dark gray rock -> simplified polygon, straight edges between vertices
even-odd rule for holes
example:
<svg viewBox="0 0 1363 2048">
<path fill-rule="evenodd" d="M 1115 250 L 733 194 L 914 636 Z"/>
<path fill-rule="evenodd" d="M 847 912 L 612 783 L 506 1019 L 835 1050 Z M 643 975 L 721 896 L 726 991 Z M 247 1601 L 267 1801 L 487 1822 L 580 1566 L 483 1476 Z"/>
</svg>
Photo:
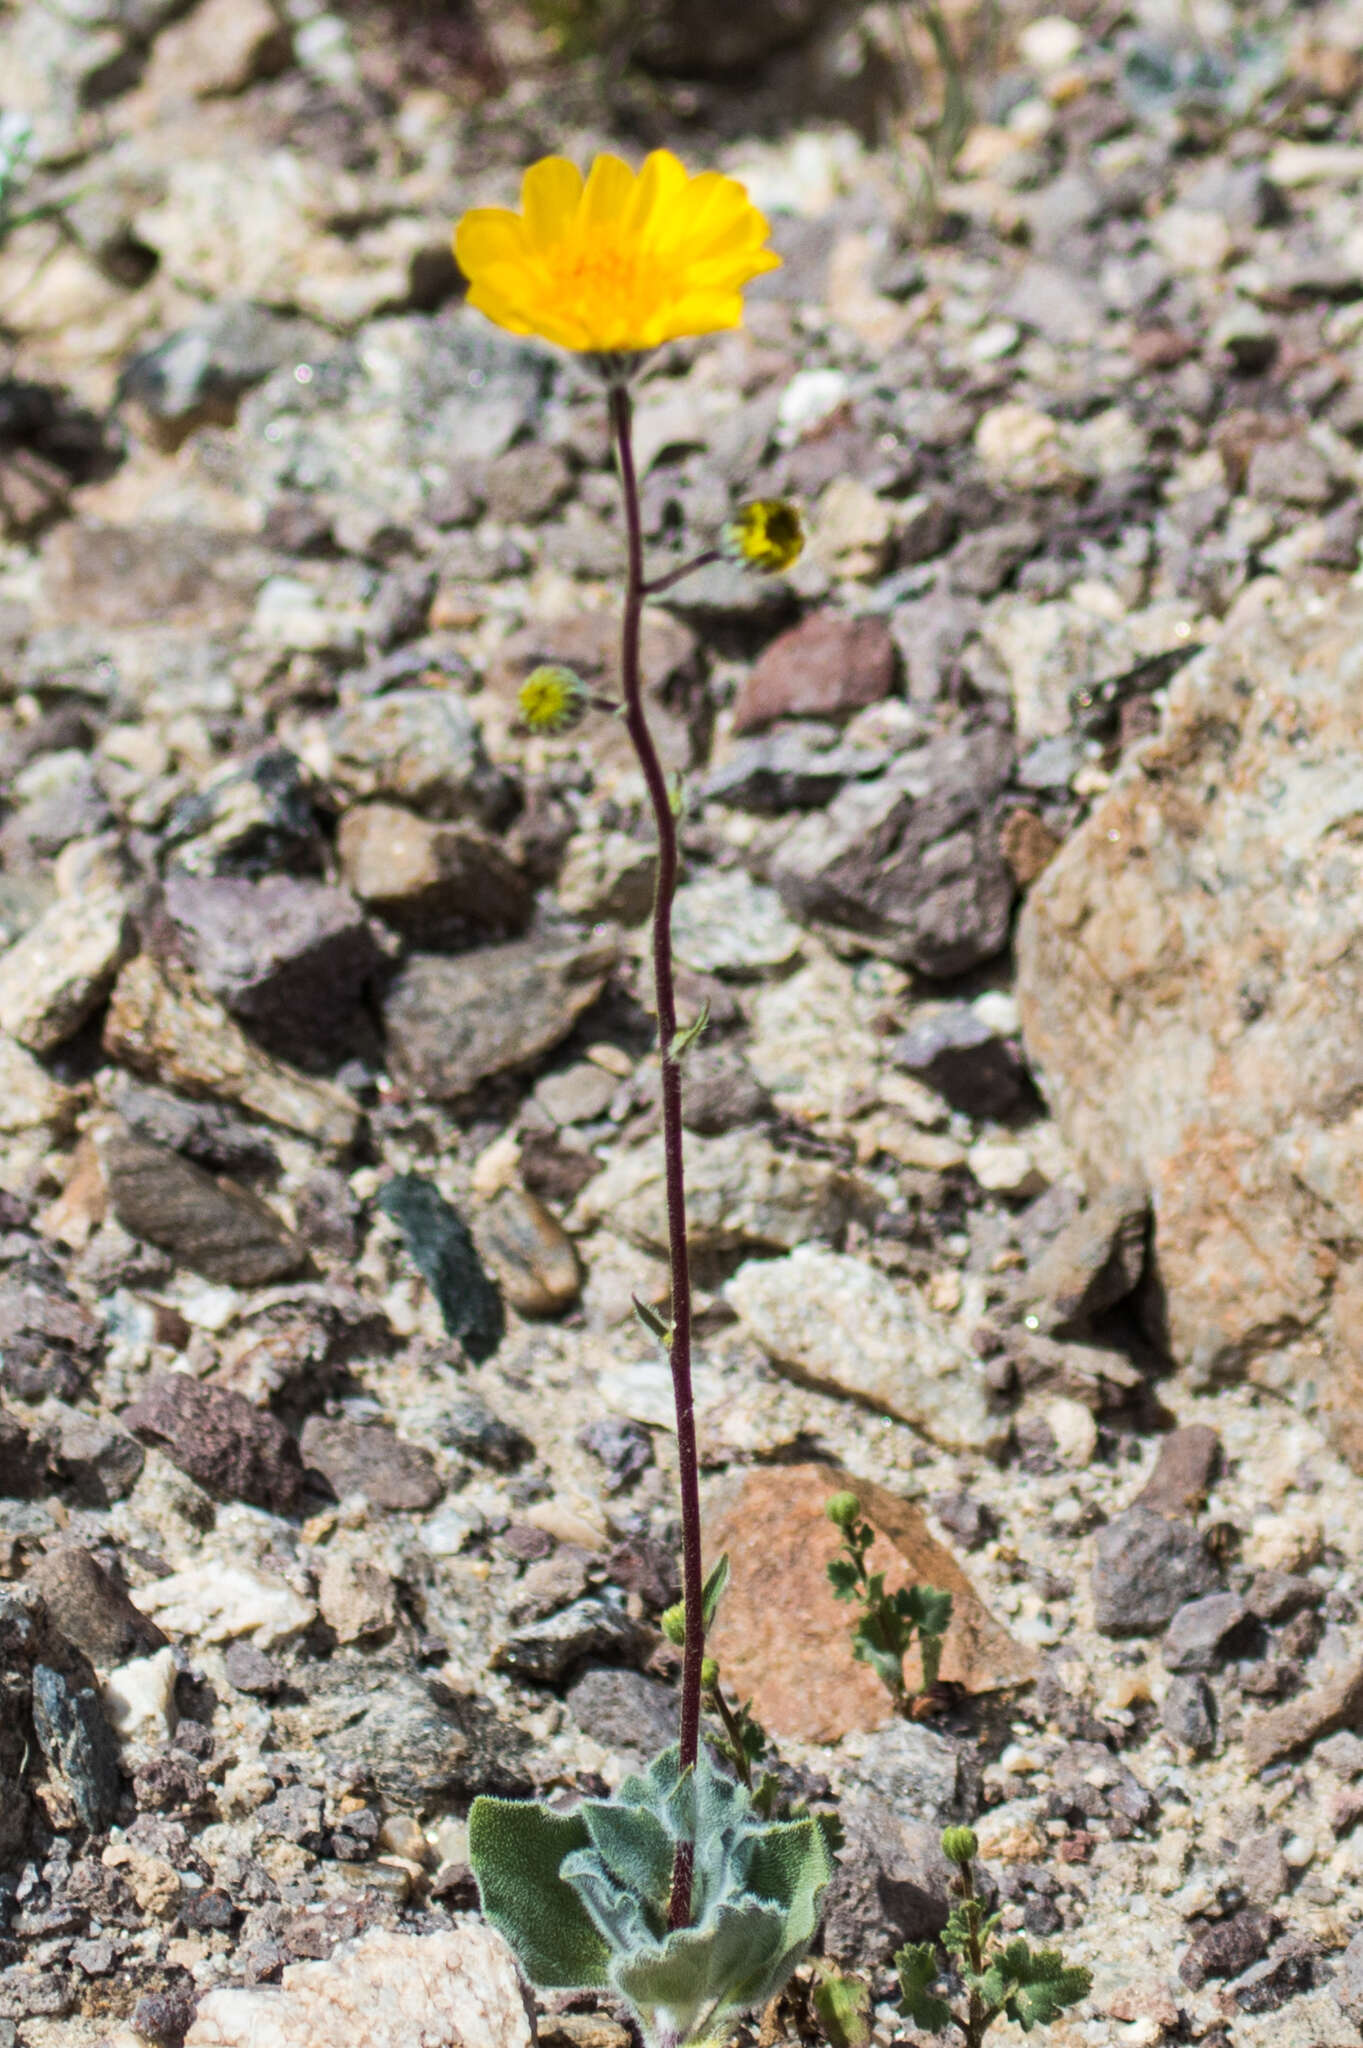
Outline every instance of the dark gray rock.
<svg viewBox="0 0 1363 2048">
<path fill-rule="evenodd" d="M 773 863 L 772 878 L 788 910 L 807 922 L 827 923 L 862 938 L 870 949 L 936 978 L 962 974 L 994 957 L 1006 944 L 1016 884 L 1000 853 L 998 805 L 1011 768 L 1012 743 L 1006 734 L 988 725 L 968 734 L 944 735 L 897 759 L 883 778 L 847 787 L 828 809 L 793 828 Z"/>
<path fill-rule="evenodd" d="M 47 1490 L 47 1457 L 45 1447 L 33 1439 L 15 1416 L 0 1407 L 0 1498 L 33 1499 Z"/>
<path fill-rule="evenodd" d="M 289 1515 L 300 1507 L 304 1486 L 303 1466 L 296 1441 L 276 1418 L 231 1389 L 203 1384 L 182 1373 L 163 1373 L 155 1376 L 139 1400 L 121 1418 L 145 1443 L 154 1446 L 216 1498 L 241 1500 L 276 1514 Z"/>
<path fill-rule="evenodd" d="M 185 1101 L 166 1090 L 119 1076 L 112 1092 L 112 1105 L 127 1125 L 149 1141 L 179 1153 L 214 1173 L 275 1176 L 280 1163 L 267 1135 L 222 1103 Z"/>
<path fill-rule="evenodd" d="M 978 1777 L 965 1752 L 949 1739 L 919 1724 L 895 1720 L 866 1739 L 861 1755 L 848 1763 L 845 1775 L 850 1785 L 882 1800 L 895 1810 L 909 1813 L 940 1828 L 975 1818 L 980 1795 Z"/>
<path fill-rule="evenodd" d="M 566 1702 L 578 1727 L 593 1740 L 636 1763 L 652 1757 L 676 1738 L 677 1697 L 669 1687 L 638 1672 L 619 1668 L 599 1668 L 586 1670 L 567 1691 Z"/>
<path fill-rule="evenodd" d="M 520 1797 L 532 1787 L 526 1766 L 529 1738 L 482 1701 L 455 1692 L 437 1680 L 425 1681 L 409 1672 L 381 1666 L 370 1659 L 336 1658 L 308 1684 L 311 1704 L 325 1708 L 329 1730 L 320 1743 L 331 1766 L 367 1784 L 393 1810 L 425 1815 L 479 1791 Z"/>
<path fill-rule="evenodd" d="M 304 1425 L 299 1444 L 304 1460 L 322 1472 L 339 1497 L 362 1492 L 374 1507 L 395 1511 L 431 1509 L 443 1496 L 444 1487 L 429 1451 L 403 1440 L 384 1427 L 312 1415 Z"/>
<path fill-rule="evenodd" d="M 1010 1116 L 1035 1096 L 1018 1045 L 989 1027 L 967 1002 L 950 1004 L 912 1027 L 895 1045 L 895 1062 L 944 1097 L 951 1105 L 977 1117 L 998 1118 Z"/>
<path fill-rule="evenodd" d="M 71 1644 L 96 1665 L 110 1668 L 135 1657 L 151 1654 L 168 1640 L 160 1629 L 134 1606 L 123 1588 L 89 1551 L 75 1545 L 64 1545 L 32 1560 L 25 1580 L 42 1595 L 51 1621 Z"/>
<path fill-rule="evenodd" d="M 1200 1534 L 1187 1522 L 1167 1520 L 1145 1508 L 1131 1508 L 1108 1524 L 1098 1534 L 1093 1579 L 1096 1627 L 1109 1636 L 1157 1634 L 1163 1630 L 1181 1605 L 1217 1589 L 1218 1575 Z"/>
<path fill-rule="evenodd" d="M 258 876 L 280 869 L 321 869 L 323 848 L 314 802 L 316 793 L 312 779 L 296 756 L 277 744 L 220 770 L 202 788 L 176 806 L 164 827 L 164 841 L 178 867 L 195 874 Z"/>
<path fill-rule="evenodd" d="M 507 335 L 463 306 L 432 317 L 415 316 L 385 320 L 366 333 L 364 343 L 344 342 L 312 363 L 313 377 L 302 386 L 285 365 L 243 401 L 236 450 L 239 482 L 248 495 L 266 506 L 295 491 L 303 478 L 315 510 L 328 521 L 341 547 L 381 559 L 408 542 L 422 525 L 451 465 L 494 460 L 534 426 L 555 374 L 550 356 Z"/>
<path fill-rule="evenodd" d="M 1054 1762 L 1052 1802 L 1070 1818 L 1106 1817 L 1114 1834 L 1123 1835 L 1150 1824 L 1159 1810 L 1155 1797 L 1114 1753 L 1101 1742 L 1081 1739 L 1071 1741 Z"/>
<path fill-rule="evenodd" d="M 107 1418 L 92 1416 L 54 1402 L 48 1414 L 52 1428 L 51 1455 L 55 1478 L 84 1506 L 107 1507 L 130 1493 L 145 1463 L 145 1454 L 134 1438 Z"/>
<path fill-rule="evenodd" d="M 498 1416 L 480 1394 L 470 1390 L 453 1396 L 446 1404 L 439 1426 L 440 1439 L 452 1448 L 495 1470 L 512 1471 L 534 1453 L 534 1446 L 521 1431 Z"/>
<path fill-rule="evenodd" d="M 165 909 L 178 935 L 180 950 L 205 986 L 236 1016 L 275 1039 L 308 1046 L 327 1042 L 357 1007 L 366 984 L 384 960 L 366 914 L 350 892 L 301 877 L 274 875 L 254 881 L 239 877 L 193 876 L 173 870 L 166 882 Z"/>
<path fill-rule="evenodd" d="M 1274 1624 L 1288 1621 L 1298 1614 L 1319 1606 L 1323 1597 L 1323 1589 L 1312 1580 L 1301 1575 L 1271 1570 L 1264 1570 L 1255 1574 L 1245 1594 L 1246 1605 L 1251 1613 L 1261 1621 Z"/>
<path fill-rule="evenodd" d="M 52 1394 L 68 1402 L 77 1396 L 88 1373 L 103 1359 L 104 1335 L 102 1326 L 42 1256 L 34 1256 L 13 1266 L 0 1283 L 0 1380 L 20 1399 L 34 1402 Z"/>
<path fill-rule="evenodd" d="M 125 1230 L 169 1253 L 178 1263 L 212 1281 L 237 1286 L 261 1285 L 296 1273 L 306 1258 L 303 1248 L 270 1207 L 250 1190 L 208 1173 L 177 1153 L 147 1141 L 122 1125 L 113 1122 L 97 1132 L 95 1141 L 112 1212 Z"/>
<path fill-rule="evenodd" d="M 405 964 L 384 999 L 384 1021 L 392 1065 L 406 1085 L 436 1100 L 454 1100 L 488 1078 L 526 1064 L 549 1051 L 567 1036 L 581 1012 L 598 997 L 615 958 L 615 944 L 607 937 L 568 942 L 528 938 L 456 958 L 416 955 Z"/>
<path fill-rule="evenodd" d="M 1233 1648 L 1235 1639 L 1254 1629 L 1254 1619 L 1245 1603 L 1232 1593 L 1213 1593 L 1180 1606 L 1171 1619 L 1161 1650 L 1164 1667 L 1172 1672 L 1208 1671 L 1214 1669 Z"/>
<path fill-rule="evenodd" d="M 224 1662 L 228 1682 L 238 1691 L 254 1696 L 266 1698 L 275 1697 L 285 1689 L 288 1681 L 284 1670 L 278 1662 L 248 1642 L 239 1640 L 227 1645 Z"/>
<path fill-rule="evenodd" d="M 1040 545 L 1043 537 L 1042 529 L 1030 519 L 1009 520 L 958 540 L 949 558 L 947 568 L 952 588 L 973 597 L 986 598 L 995 595 Z"/>
<path fill-rule="evenodd" d="M 107 1829 L 116 1818 L 121 1790 L 117 1741 L 105 1715 L 98 1691 L 92 1687 L 78 1687 L 62 1672 L 42 1663 L 34 1668 L 32 1687 L 33 1724 L 38 1743 L 48 1764 L 63 1783 L 82 1826 L 94 1834 Z"/>
<path fill-rule="evenodd" d="M 635 1657 L 640 1647 L 640 1631 L 623 1608 L 589 1596 L 515 1632 L 497 1649 L 492 1660 L 494 1667 L 536 1684 L 555 1685 L 587 1658 L 614 1656 L 625 1662 Z"/>
<path fill-rule="evenodd" d="M 941 1850 L 939 1825 L 915 1818 L 891 1801 L 860 1794 L 841 1803 L 840 1814 L 847 1840 L 824 1904 L 823 1943 L 825 1953 L 844 1966 L 880 1967 L 904 1941 L 934 1941 L 945 1926 L 951 1907 L 954 1869 Z"/>
<path fill-rule="evenodd" d="M 206 424 L 231 424 L 243 394 L 284 365 L 295 365 L 333 347 L 332 337 L 307 321 L 284 317 L 253 301 L 226 301 L 130 360 L 119 378 L 118 400 L 136 405 L 161 446 L 173 449 L 191 432 Z"/>
<path fill-rule="evenodd" d="M 1136 1289 L 1144 1268 L 1149 1206 L 1143 1191 L 1132 1188 L 1117 1188 L 1099 1194 L 1055 1233 L 1029 1266 L 1017 1292 L 1028 1314 L 1028 1326 L 1050 1335 L 1079 1333 Z"/>
<path fill-rule="evenodd" d="M 920 598 L 898 606 L 891 616 L 891 630 L 901 657 L 908 696 L 914 705 L 930 706 L 945 696 L 961 669 L 963 653 L 979 626 L 984 610 L 976 599 L 940 588 Z"/>
<path fill-rule="evenodd" d="M 780 815 L 792 810 L 819 808 L 831 800 L 848 782 L 879 773 L 884 768 L 883 758 L 872 751 L 837 744 L 834 729 L 804 725 L 738 741 L 722 764 L 710 772 L 700 792 L 705 800 L 761 815 Z"/>
<path fill-rule="evenodd" d="M 740 1054 L 731 1050 L 705 1047 L 703 1043 L 688 1054 L 683 1085 L 683 1121 L 686 1128 L 708 1137 L 763 1121 L 773 1110 L 770 1096 Z"/>
<path fill-rule="evenodd" d="M 1217 1716 L 1214 1697 L 1204 1678 L 1197 1674 L 1180 1674 L 1171 1680 L 1161 1706 L 1161 1726 L 1175 1742 L 1200 1755 L 1210 1752 L 1216 1741 Z"/>
<path fill-rule="evenodd" d="M 615 1491 L 627 1486 L 655 1462 L 651 1434 L 641 1423 L 619 1416 L 611 1415 L 597 1418 L 577 1431 L 575 1440 L 600 1461 L 610 1475 L 610 1490 Z"/>
<path fill-rule="evenodd" d="M 485 1271 L 466 1223 L 430 1181 L 412 1173 L 392 1178 L 379 1193 L 378 1205 L 400 1228 L 409 1254 L 436 1297 L 447 1332 L 458 1340 L 476 1364 L 496 1353 L 505 1331 L 505 1315 L 500 1292 Z"/>
<path fill-rule="evenodd" d="M 1181 1982 L 1198 1991 L 1211 1978 L 1223 1979 L 1237 1977 L 1262 1957 L 1279 1930 L 1277 1922 L 1263 1909 L 1250 1907 L 1210 1926 L 1195 1939 L 1180 1965 L 1178 1974 Z"/>
</svg>

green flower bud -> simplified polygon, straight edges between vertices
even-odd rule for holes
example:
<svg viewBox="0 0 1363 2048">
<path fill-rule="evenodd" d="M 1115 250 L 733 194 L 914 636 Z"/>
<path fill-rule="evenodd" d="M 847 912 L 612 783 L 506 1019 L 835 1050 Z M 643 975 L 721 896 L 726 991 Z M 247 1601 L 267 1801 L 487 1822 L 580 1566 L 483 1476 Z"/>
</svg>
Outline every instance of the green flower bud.
<svg viewBox="0 0 1363 2048">
<path fill-rule="evenodd" d="M 684 1646 L 686 1630 L 685 1602 L 679 1602 L 663 1611 L 660 1624 L 663 1634 L 670 1643 L 679 1648 Z"/>
<path fill-rule="evenodd" d="M 589 704 L 589 692 L 580 677 L 573 671 L 559 664 L 545 664 L 534 669 L 521 686 L 518 702 L 523 723 L 530 732 L 554 734 L 567 730 L 583 715 Z"/>
<path fill-rule="evenodd" d="M 711 1691 L 718 1685 L 719 1677 L 719 1667 L 717 1661 L 711 1657 L 707 1657 L 702 1660 L 701 1671 L 701 1685 L 704 1690 Z"/>
<path fill-rule="evenodd" d="M 968 1865 L 978 1855 L 978 1839 L 973 1829 L 967 1826 L 948 1827 L 941 1836 L 942 1851 L 948 1860 L 961 1867 Z"/>
<path fill-rule="evenodd" d="M 848 1490 L 835 1495 L 827 1502 L 825 1511 L 828 1519 L 841 1529 L 848 1530 L 856 1521 L 860 1512 L 860 1505 L 857 1496 Z"/>
</svg>

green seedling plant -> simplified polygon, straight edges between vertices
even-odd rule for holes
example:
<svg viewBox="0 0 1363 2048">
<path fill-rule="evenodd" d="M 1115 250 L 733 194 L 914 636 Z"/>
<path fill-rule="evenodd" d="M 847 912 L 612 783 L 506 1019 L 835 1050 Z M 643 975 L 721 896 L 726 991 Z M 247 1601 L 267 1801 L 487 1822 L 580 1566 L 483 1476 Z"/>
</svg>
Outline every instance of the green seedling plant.
<svg viewBox="0 0 1363 2048">
<path fill-rule="evenodd" d="M 942 1836 L 942 1851 L 956 1867 L 955 1898 L 940 1945 L 953 1960 L 964 1995 L 964 2010 L 935 1988 L 943 1976 L 941 1960 L 933 1943 L 908 1944 L 894 1957 L 900 1983 L 900 2011 L 918 2028 L 933 2035 L 955 2027 L 967 2048 L 980 2048 L 994 2022 L 1004 2017 L 1027 2033 L 1050 2024 L 1087 1995 L 1093 1981 L 1087 1968 L 1067 1965 L 1057 1949 L 1034 1950 L 1024 1938 L 999 1938 L 999 1914 L 986 1914 L 975 1883 L 973 1868 L 979 1842 L 971 1827 L 951 1827 Z"/>
<path fill-rule="evenodd" d="M 910 1714 L 919 1695 L 909 1693 L 903 1663 L 916 1640 L 921 1657 L 923 1694 L 929 1694 L 938 1682 L 943 1647 L 952 1612 L 952 1594 L 929 1586 L 916 1585 L 887 1593 L 884 1573 L 867 1571 L 867 1556 L 874 1540 L 874 1529 L 862 1518 L 856 1494 L 844 1491 L 830 1498 L 825 1510 L 842 1535 L 842 1553 L 827 1565 L 827 1574 L 836 1599 L 857 1605 L 860 1610 L 852 1630 L 854 1657 L 870 1666 L 886 1687 L 899 1714 Z"/>
<path fill-rule="evenodd" d="M 642 511 L 634 451 L 632 383 L 646 357 L 666 341 L 741 325 L 743 285 L 780 260 L 766 246 L 767 224 L 735 181 L 710 172 L 694 179 L 668 151 L 654 151 L 638 175 L 616 157 L 599 157 L 586 180 L 563 158 L 547 158 L 525 173 L 521 212 L 477 207 L 462 218 L 454 239 L 471 306 L 518 336 L 532 335 L 575 354 L 603 387 L 622 499 L 627 566 L 621 637 L 622 714 L 653 818 L 658 854 L 651 946 L 661 1074 L 662 1147 L 671 1275 L 667 1313 L 636 1301 L 638 1316 L 668 1363 L 673 1387 L 682 1536 L 680 1739 L 607 1799 L 587 1799 L 564 1813 L 536 1803 L 477 1798 L 469 1815 L 469 1852 L 486 1918 L 507 1938 L 536 1988 L 613 1991 L 631 2005 L 649 2048 L 720 2048 L 741 2016 L 777 1996 L 812 1943 L 833 1865 L 823 1828 L 809 1815 L 775 1818 L 764 1781 L 755 1788 L 743 1725 L 718 1762 L 701 1740 L 706 1634 L 728 1573 L 725 1560 L 704 1576 L 692 1372 L 692 1318 L 681 1110 L 683 1065 L 706 1019 L 679 1020 L 671 925 L 679 869 L 678 790 L 661 761 L 645 707 L 641 638 L 644 604 L 717 554 L 715 546 L 652 580 L 645 574 Z M 781 500 L 755 500 L 737 509 L 721 536 L 723 549 L 755 569 L 782 570 L 798 556 L 803 537 L 798 511 Z M 594 706 L 592 694 L 572 672 L 551 662 L 529 675 L 519 697 L 522 723 L 532 733 L 557 734 Z"/>
</svg>

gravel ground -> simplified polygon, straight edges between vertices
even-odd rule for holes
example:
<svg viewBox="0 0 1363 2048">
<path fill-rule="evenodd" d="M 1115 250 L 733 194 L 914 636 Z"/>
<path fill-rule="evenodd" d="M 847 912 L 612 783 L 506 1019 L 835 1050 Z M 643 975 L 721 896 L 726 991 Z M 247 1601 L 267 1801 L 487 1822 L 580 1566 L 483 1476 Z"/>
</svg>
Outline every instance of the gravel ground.
<svg viewBox="0 0 1363 2048">
<path fill-rule="evenodd" d="M 1204 1142 L 1181 1093 L 1093 1050 L 1129 974 L 1196 1051 L 1211 1035 L 1130 907 L 1071 982 L 1060 945 L 1012 946 L 1101 865 L 1125 791 L 1166 803 L 1149 843 L 1194 848 L 1158 903 L 1232 899 L 1196 868 L 1233 749 L 1210 695 L 1248 646 L 1263 690 L 1294 702 L 1328 629 L 1351 647 L 1363 506 L 1363 7 L 1005 8 L 994 45 L 974 44 L 971 127 L 929 198 L 900 113 L 888 10 L 792 6 L 790 42 L 700 3 L 653 22 L 640 71 L 563 57 L 516 11 L 403 17 L 268 0 L 0 7 L 0 109 L 31 124 L 27 214 L 0 245 L 0 1671 L 0 2048 L 243 2044 L 271 1986 L 282 2048 L 348 2024 L 356 1952 L 425 2020 L 445 1958 L 479 1954 L 463 1817 L 475 1793 L 600 1790 L 668 1736 L 677 1666 L 656 1622 L 677 1589 L 667 1375 L 628 1306 L 667 1295 L 647 966 L 651 854 L 641 779 L 608 711 L 553 740 L 517 728 L 518 684 L 545 657 L 612 688 L 621 539 L 602 399 L 571 365 L 500 336 L 461 307 L 447 231 L 465 205 L 506 200 L 534 155 L 661 145 L 745 176 L 784 256 L 737 334 L 660 351 L 636 393 L 649 545 L 665 570 L 752 492 L 798 495 L 812 541 L 785 583 L 704 569 L 649 612 L 643 651 L 661 748 L 686 785 L 677 934 L 684 1010 L 712 1009 L 687 1079 L 705 1506 L 712 1533 L 762 1529 L 716 1647 L 762 1710 L 794 1781 L 840 1804 L 849 1839 L 824 1942 L 891 1997 L 890 1953 L 946 1918 L 937 1828 L 973 1816 L 1006 1919 L 1093 1968 L 1093 1996 L 1051 2034 L 1064 2047 L 1346 2048 L 1363 2040 L 1363 1525 L 1350 1400 L 1351 1081 L 1352 799 L 1310 848 L 1260 820 L 1257 857 L 1294 887 L 1286 924 L 1338 904 L 1315 1040 L 1342 1047 L 1313 1108 L 1290 1107 L 1215 1173 L 1266 1206 L 1231 1239 L 1169 1192 Z M 947 1695 L 927 1721 L 892 1724 L 820 1609 L 832 1468 L 898 1497 L 876 1509 L 887 1564 L 963 1573 Z M 1232 1012 L 1289 1068 L 1311 1056 L 1273 1001 L 1277 953 L 1248 925 L 1213 963 Z M 1303 726 L 1273 713 L 1254 770 L 1313 811 Z M 619 2018 L 554 2002 L 538 2021 L 549 2048 L 624 2048 Z M 525 2039 L 514 1986 L 506 2010 L 453 2020 L 435 2048 Z M 938 90 L 924 45 L 914 112 Z"/>
</svg>

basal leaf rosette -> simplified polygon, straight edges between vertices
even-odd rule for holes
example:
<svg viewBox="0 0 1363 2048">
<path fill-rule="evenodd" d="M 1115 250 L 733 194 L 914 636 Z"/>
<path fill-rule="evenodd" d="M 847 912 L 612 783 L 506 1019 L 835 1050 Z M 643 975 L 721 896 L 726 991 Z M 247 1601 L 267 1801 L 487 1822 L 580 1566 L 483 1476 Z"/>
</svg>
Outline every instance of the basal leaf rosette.
<svg viewBox="0 0 1363 2048">
<path fill-rule="evenodd" d="M 694 2048 L 723 2041 L 736 2019 L 774 1997 L 809 1948 L 832 1867 L 823 1836 L 813 1819 L 768 1824 L 755 1815 L 748 1794 L 701 1757 L 694 1770 L 682 1772 L 675 1746 L 656 1758 L 645 1775 L 627 1778 L 613 1797 L 558 1814 L 533 1803 L 478 1798 L 470 1814 L 468 1843 L 485 1916 L 511 1944 L 537 1989 L 613 1989 L 636 2008 L 651 2048 Z M 668 1904 L 677 1845 L 683 1840 L 695 1844 L 690 1926 L 668 1930 Z"/>
</svg>

